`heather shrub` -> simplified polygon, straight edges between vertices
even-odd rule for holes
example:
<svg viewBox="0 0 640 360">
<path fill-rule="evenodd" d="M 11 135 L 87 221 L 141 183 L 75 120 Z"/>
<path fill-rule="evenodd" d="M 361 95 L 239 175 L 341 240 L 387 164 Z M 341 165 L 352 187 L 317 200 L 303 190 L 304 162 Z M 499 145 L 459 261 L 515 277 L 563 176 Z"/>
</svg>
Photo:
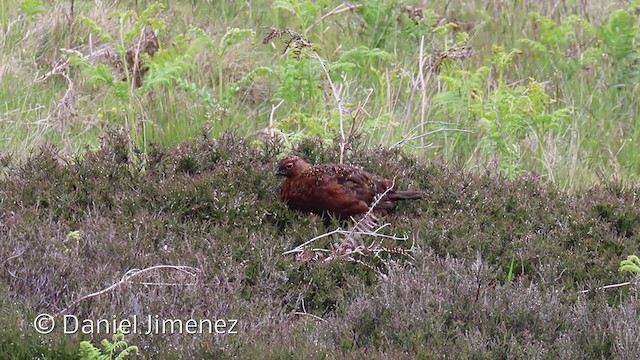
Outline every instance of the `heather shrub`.
<svg viewBox="0 0 640 360">
<path fill-rule="evenodd" d="M 544 358 L 625 357 L 640 350 L 640 344 L 633 335 L 638 323 L 635 287 L 583 293 L 579 291 L 627 280 L 617 267 L 628 254 L 638 254 L 638 191 L 615 183 L 571 194 L 561 192 L 531 176 L 508 180 L 489 167 L 483 175 L 472 174 L 437 160 L 422 161 L 398 149 L 371 148 L 355 143 L 347 161 L 388 177 L 397 176 L 398 187 L 423 190 L 425 199 L 401 204 L 395 212 L 381 218 L 387 234 L 407 235 L 406 241 L 390 240 L 392 245 L 407 250 L 410 255 L 378 259 L 378 269 L 348 260 L 306 261 L 282 253 L 341 224 L 325 225 L 320 217 L 290 211 L 279 200 L 279 181 L 273 174 L 278 158 L 287 151 L 279 144 L 264 145 L 229 134 L 210 139 L 204 131 L 197 139 L 169 148 L 154 144 L 146 154 L 138 150 L 125 131 L 111 131 L 102 138 L 101 145 L 73 158 L 61 156 L 56 146 L 45 146 L 25 159 L 8 161 L 0 182 L 0 238 L 0 290 L 1 316 L 0 358 L 19 358 L 44 354 L 49 358 L 77 358 L 80 341 L 96 343 L 111 336 L 35 332 L 31 323 L 36 314 L 62 312 L 90 319 L 155 315 L 171 319 L 237 319 L 236 334 L 172 335 L 126 335 L 127 344 L 137 346 L 143 357 L 247 358 L 404 357 L 433 358 L 445 353 L 478 358 Z M 338 147 L 321 140 L 307 139 L 292 150 L 312 162 L 337 161 Z M 115 284 L 131 269 L 144 269 L 157 265 L 189 266 L 194 273 L 165 269 L 147 272 L 105 293 L 79 301 L 75 300 Z M 321 238 L 314 246 L 328 248 L 338 237 Z"/>
</svg>

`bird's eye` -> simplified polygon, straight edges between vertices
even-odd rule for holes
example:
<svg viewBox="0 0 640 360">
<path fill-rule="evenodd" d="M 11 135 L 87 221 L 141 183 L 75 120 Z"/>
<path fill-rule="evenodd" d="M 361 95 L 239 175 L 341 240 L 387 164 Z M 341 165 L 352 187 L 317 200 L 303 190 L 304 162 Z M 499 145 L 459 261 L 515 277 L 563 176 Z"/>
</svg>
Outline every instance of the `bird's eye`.
<svg viewBox="0 0 640 360">
<path fill-rule="evenodd" d="M 291 169 L 293 167 L 293 163 L 289 163 L 285 166 L 286 168 L 287 169 Z"/>
</svg>

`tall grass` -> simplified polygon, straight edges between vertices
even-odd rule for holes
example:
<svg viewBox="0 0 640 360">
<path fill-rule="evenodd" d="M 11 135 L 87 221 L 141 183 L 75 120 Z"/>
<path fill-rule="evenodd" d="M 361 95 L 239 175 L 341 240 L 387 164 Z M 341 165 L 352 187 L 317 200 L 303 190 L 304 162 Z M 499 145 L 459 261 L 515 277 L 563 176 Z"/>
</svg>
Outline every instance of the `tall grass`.
<svg viewBox="0 0 640 360">
<path fill-rule="evenodd" d="M 171 145 L 193 137 L 205 127 L 214 136 L 229 129 L 248 135 L 270 126 L 289 143 L 310 135 L 332 140 L 338 135 L 340 118 L 349 132 L 365 137 L 370 144 L 399 145 L 423 157 L 441 156 L 472 169 L 493 168 L 512 178 L 535 173 L 565 189 L 574 189 L 612 178 L 634 184 L 638 178 L 638 104 L 639 53 L 636 2 L 532 1 L 432 1 L 424 8 L 417 1 L 389 0 L 365 1 L 349 5 L 333 0 L 312 1 L 292 0 L 237 2 L 166 2 L 146 19 L 143 14 L 155 6 L 152 1 L 76 2 L 58 0 L 45 2 L 23 1 L 19 7 L 0 2 L 0 151 L 23 154 L 47 141 L 62 142 L 71 153 L 95 145 L 105 127 L 125 126 L 143 146 L 156 142 Z M 95 64 L 68 67 L 67 73 L 75 86 L 73 113 L 58 110 L 69 85 L 60 74 L 41 79 L 58 62 L 69 58 L 70 49 L 85 54 L 109 34 L 123 49 L 135 43 L 138 24 L 153 28 L 158 35 L 159 55 L 147 60 L 150 70 L 145 81 L 157 81 L 125 97 L 117 97 L 118 84 L 95 81 Z M 313 46 L 296 55 L 285 39 L 262 42 L 270 26 L 298 31 Z M 340 117 L 328 80 L 336 86 L 344 108 Z M 229 28 L 253 30 L 237 38 Z M 329 70 L 329 80 L 317 59 L 323 59 Z M 84 18 L 96 23 L 92 31 Z"/>
</svg>

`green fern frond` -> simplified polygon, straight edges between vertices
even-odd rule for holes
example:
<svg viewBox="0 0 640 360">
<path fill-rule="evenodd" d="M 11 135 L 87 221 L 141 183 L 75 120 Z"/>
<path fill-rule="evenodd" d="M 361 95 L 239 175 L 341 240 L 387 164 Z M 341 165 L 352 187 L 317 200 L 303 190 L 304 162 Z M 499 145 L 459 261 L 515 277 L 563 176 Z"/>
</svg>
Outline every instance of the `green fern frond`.
<svg viewBox="0 0 640 360">
<path fill-rule="evenodd" d="M 129 40 L 134 40 L 142 34 L 143 28 L 146 26 L 148 26 L 155 31 L 164 32 L 166 28 L 165 22 L 159 19 L 156 15 L 166 7 L 161 3 L 156 2 L 143 10 L 138 16 L 135 12 L 132 16 L 136 18 L 133 28 L 125 33 L 125 39 L 131 41 Z"/>
<path fill-rule="evenodd" d="M 228 85 L 225 96 L 225 100 L 227 100 L 231 97 L 235 95 L 241 88 L 249 85 L 254 82 L 257 78 L 262 77 L 269 76 L 273 74 L 273 70 L 267 67 L 259 67 L 254 69 L 248 73 L 241 79 L 233 83 Z"/>
<path fill-rule="evenodd" d="M 144 9 L 140 14 L 140 18 L 143 19 L 147 19 L 153 17 L 158 14 L 163 10 L 165 9 L 165 5 L 164 4 L 159 2 L 155 2 L 149 6 Z"/>
<path fill-rule="evenodd" d="M 255 31 L 251 29 L 228 28 L 225 34 L 220 41 L 219 52 L 220 55 L 224 54 L 228 48 L 229 48 L 248 38 L 255 36 Z"/>
<path fill-rule="evenodd" d="M 626 271 L 631 272 L 636 274 L 640 274 L 640 259 L 638 256 L 634 255 L 629 255 L 626 260 L 621 261 L 619 269 L 619 271 Z"/>
<path fill-rule="evenodd" d="M 149 90 L 163 85 L 167 86 L 175 83 L 176 79 L 181 77 L 194 67 L 192 56 L 183 55 L 176 57 L 172 60 L 159 63 L 153 62 L 149 64 L 149 70 L 145 78 L 143 86 L 137 91 L 143 93 Z"/>
<path fill-rule="evenodd" d="M 102 350 L 96 347 L 89 341 L 82 341 L 79 346 L 80 348 L 80 358 L 83 360 L 109 360 L 113 359 L 120 360 L 125 360 L 130 355 L 138 354 L 139 350 L 137 346 L 129 346 L 125 339 L 124 333 L 119 332 L 114 334 L 111 340 L 105 339 L 101 340 Z"/>
<path fill-rule="evenodd" d="M 545 55 L 547 52 L 547 48 L 540 42 L 533 40 L 525 38 L 518 40 L 518 44 L 522 45 L 529 48 L 537 55 Z"/>
<path fill-rule="evenodd" d="M 379 61 L 383 63 L 393 60 L 394 56 L 386 51 L 376 48 L 372 49 L 366 46 L 359 46 L 355 48 L 347 51 L 343 53 L 340 57 L 339 62 L 367 63 L 375 61 Z"/>
<path fill-rule="evenodd" d="M 634 53 L 634 40 L 638 34 L 637 17 L 621 9 L 613 12 L 607 19 L 606 23 L 599 32 L 600 37 L 606 46 L 610 55 L 617 60 L 625 59 Z"/>
<path fill-rule="evenodd" d="M 108 85 L 113 85 L 114 80 L 111 67 L 105 64 L 98 64 L 94 66 L 89 66 L 85 67 L 82 71 L 82 76 L 88 79 L 89 82 L 95 85 L 105 84 Z"/>
<path fill-rule="evenodd" d="M 88 341 L 82 341 L 79 346 L 80 348 L 80 358 L 84 360 L 110 360 L 110 356 L 103 354 L 101 350 L 93 345 Z"/>
<path fill-rule="evenodd" d="M 280 9 L 288 12 L 292 14 L 297 15 L 296 8 L 291 0 L 276 0 L 272 3 L 272 7 L 275 9 Z"/>
<path fill-rule="evenodd" d="M 42 13 L 43 9 L 43 0 L 22 0 L 20 3 L 20 10 L 25 13 L 26 16 L 29 22 L 32 20 L 33 16 Z"/>
<path fill-rule="evenodd" d="M 79 20 L 86 26 L 87 26 L 92 33 L 99 36 L 101 41 L 110 43 L 114 46 L 118 46 L 116 42 L 107 31 L 90 18 L 83 16 L 79 16 Z M 124 48 L 120 47 L 119 51 L 124 52 Z"/>
</svg>

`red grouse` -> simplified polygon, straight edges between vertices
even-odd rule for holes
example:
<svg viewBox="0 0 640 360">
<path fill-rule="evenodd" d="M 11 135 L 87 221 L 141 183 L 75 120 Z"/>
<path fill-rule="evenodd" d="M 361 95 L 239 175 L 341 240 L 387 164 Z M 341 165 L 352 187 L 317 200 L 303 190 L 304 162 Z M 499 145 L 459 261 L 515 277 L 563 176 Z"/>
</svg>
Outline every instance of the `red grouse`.
<svg viewBox="0 0 640 360">
<path fill-rule="evenodd" d="M 392 182 L 374 174 L 352 166 L 332 164 L 310 165 L 297 156 L 289 156 L 279 162 L 276 175 L 286 177 L 281 189 L 281 198 L 291 209 L 314 213 L 321 215 L 331 215 L 341 219 L 347 219 L 352 216 L 366 213 L 378 194 L 384 193 L 388 188 L 392 186 Z M 379 200 L 374 209 L 386 211 L 394 208 L 398 200 L 406 200 L 419 199 L 423 196 L 418 191 L 398 191 L 391 189 Z"/>
</svg>

